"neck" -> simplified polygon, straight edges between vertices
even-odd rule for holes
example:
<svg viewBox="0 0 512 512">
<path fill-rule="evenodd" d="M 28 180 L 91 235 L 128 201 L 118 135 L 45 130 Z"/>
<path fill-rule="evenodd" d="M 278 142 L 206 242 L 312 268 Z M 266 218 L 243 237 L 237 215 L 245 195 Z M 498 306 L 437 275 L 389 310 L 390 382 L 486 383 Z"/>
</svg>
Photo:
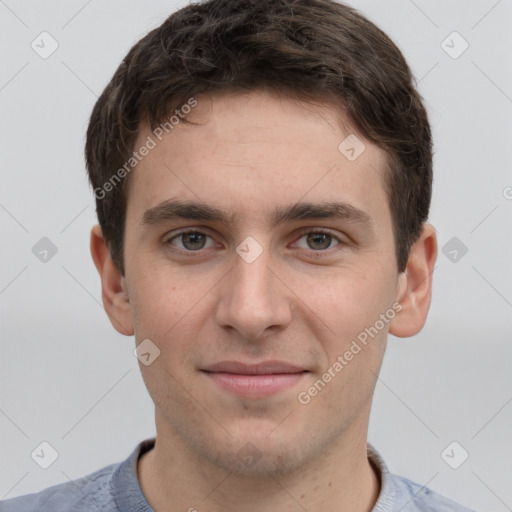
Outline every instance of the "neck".
<svg viewBox="0 0 512 512">
<path fill-rule="evenodd" d="M 381 490 L 379 477 L 367 457 L 366 429 L 360 429 L 357 440 L 350 436 L 331 445 L 328 453 L 296 470 L 286 474 L 257 476 L 243 475 L 220 468 L 192 451 L 179 437 L 173 434 L 157 435 L 154 448 L 142 456 L 137 467 L 139 482 L 143 493 L 155 512 L 170 512 L 178 510 L 204 512 L 232 512 L 242 510 L 249 512 L 259 512 L 263 510 L 278 510 L 284 512 L 306 511 L 311 512 L 333 512 L 341 510 L 350 510 L 354 512 L 371 512 Z"/>
</svg>

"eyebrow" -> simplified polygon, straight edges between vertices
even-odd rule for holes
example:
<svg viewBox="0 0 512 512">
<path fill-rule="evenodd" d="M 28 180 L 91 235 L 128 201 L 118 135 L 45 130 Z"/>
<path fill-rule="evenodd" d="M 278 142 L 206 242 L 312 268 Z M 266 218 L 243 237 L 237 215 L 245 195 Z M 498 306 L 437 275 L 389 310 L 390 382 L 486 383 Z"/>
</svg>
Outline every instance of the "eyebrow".
<svg viewBox="0 0 512 512">
<path fill-rule="evenodd" d="M 343 202 L 328 202 L 316 203 L 303 202 L 285 206 L 280 206 L 274 209 L 269 216 L 272 228 L 282 223 L 308 219 L 339 219 L 352 223 L 359 224 L 369 231 L 374 231 L 374 223 L 369 214 L 350 204 Z M 224 211 L 214 206 L 204 203 L 175 200 L 167 200 L 145 211 L 142 218 L 142 225 L 146 227 L 157 226 L 173 220 L 182 219 L 222 223 L 229 224 L 233 222 L 235 215 Z"/>
</svg>

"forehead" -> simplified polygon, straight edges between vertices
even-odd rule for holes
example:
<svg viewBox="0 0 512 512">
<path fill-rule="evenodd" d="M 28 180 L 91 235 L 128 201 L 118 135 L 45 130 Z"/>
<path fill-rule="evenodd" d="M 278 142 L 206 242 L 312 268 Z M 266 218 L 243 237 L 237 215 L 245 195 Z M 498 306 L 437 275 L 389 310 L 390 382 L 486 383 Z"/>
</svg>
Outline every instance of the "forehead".
<svg viewBox="0 0 512 512">
<path fill-rule="evenodd" d="M 370 217 L 381 217 L 387 206 L 383 177 L 386 161 L 386 153 L 354 131 L 338 106 L 326 103 L 307 103 L 262 92 L 195 97 L 197 105 L 186 117 L 188 123 L 175 116 L 173 122 L 151 131 L 147 124 L 142 123 L 135 149 L 142 147 L 150 139 L 153 147 L 132 172 L 128 194 L 128 216 L 135 214 L 140 221 L 145 210 L 174 197 L 217 205 L 238 216 L 257 216 L 267 212 L 275 211 L 275 207 L 300 202 L 309 203 L 343 201 L 367 212 Z"/>
</svg>

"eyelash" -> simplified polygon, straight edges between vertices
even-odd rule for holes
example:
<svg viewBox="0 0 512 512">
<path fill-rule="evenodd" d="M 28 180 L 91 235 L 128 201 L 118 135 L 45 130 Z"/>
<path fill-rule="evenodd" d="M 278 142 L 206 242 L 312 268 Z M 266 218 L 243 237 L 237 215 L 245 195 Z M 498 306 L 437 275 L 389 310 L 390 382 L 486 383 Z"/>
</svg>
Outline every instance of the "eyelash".
<svg viewBox="0 0 512 512">
<path fill-rule="evenodd" d="M 321 257 L 325 254 L 332 254 L 332 251 L 340 250 L 345 246 L 349 245 L 347 241 L 341 239 L 329 231 L 329 230 L 317 228 L 311 228 L 301 232 L 295 243 L 302 238 L 311 234 L 323 234 L 331 236 L 333 241 L 339 242 L 332 247 L 323 250 L 307 249 L 302 249 L 309 252 L 313 257 Z M 170 251 L 181 254 L 185 254 L 188 256 L 199 257 L 204 255 L 204 250 L 200 249 L 196 251 L 183 249 L 178 248 L 172 245 L 172 241 L 186 234 L 197 234 L 206 236 L 212 239 L 214 238 L 210 235 L 197 229 L 185 229 L 164 240 L 164 246 L 165 244 Z"/>
</svg>

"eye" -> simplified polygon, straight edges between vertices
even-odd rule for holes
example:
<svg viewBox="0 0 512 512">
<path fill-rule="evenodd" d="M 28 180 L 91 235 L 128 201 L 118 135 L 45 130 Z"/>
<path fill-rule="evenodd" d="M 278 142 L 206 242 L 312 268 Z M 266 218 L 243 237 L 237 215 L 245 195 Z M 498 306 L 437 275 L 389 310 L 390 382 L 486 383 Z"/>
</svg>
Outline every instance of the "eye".
<svg viewBox="0 0 512 512">
<path fill-rule="evenodd" d="M 334 247 L 342 243 L 335 236 L 327 232 L 323 231 L 309 231 L 301 236 L 296 243 L 299 248 L 305 249 L 309 249 L 317 251 L 323 251 Z"/>
<path fill-rule="evenodd" d="M 170 244 L 182 250 L 187 251 L 198 251 L 202 249 L 208 248 L 213 246 L 213 241 L 210 236 L 207 235 L 198 231 L 186 231 L 178 234 L 167 240 L 166 243 Z"/>
</svg>

